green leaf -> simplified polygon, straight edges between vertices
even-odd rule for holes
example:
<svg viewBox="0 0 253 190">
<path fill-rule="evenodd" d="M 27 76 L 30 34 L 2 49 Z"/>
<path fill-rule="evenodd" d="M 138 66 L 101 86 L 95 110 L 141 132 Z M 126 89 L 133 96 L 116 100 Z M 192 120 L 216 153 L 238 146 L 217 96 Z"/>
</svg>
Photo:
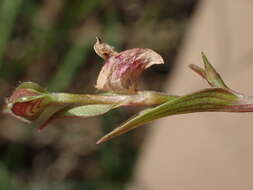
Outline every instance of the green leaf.
<svg viewBox="0 0 253 190">
<path fill-rule="evenodd" d="M 198 66 L 193 64 L 189 65 L 190 68 L 202 77 L 213 87 L 219 88 L 223 88 L 228 89 L 227 85 L 226 85 L 221 77 L 210 63 L 204 53 L 202 51 L 202 58 L 204 65 L 204 69 Z"/>
<path fill-rule="evenodd" d="M 45 89 L 38 84 L 33 82 L 24 82 L 20 84 L 16 89 L 25 89 L 34 90 L 41 93 L 48 93 Z"/>
<path fill-rule="evenodd" d="M 228 90 L 220 88 L 210 88 L 212 89 L 207 89 L 194 93 L 184 96 L 179 97 L 172 100 L 167 101 L 167 102 L 156 107 L 147 109 L 141 112 L 137 115 L 130 119 L 119 127 L 114 130 L 110 133 L 101 138 L 97 143 L 98 144 L 106 141 L 110 139 L 123 134 L 137 127 L 152 121 L 166 116 L 180 114 L 198 112 L 221 111 L 232 111 L 231 105 L 236 105 L 239 98 L 234 94 Z"/>
<path fill-rule="evenodd" d="M 69 107 L 69 105 L 67 104 L 54 104 L 56 105 L 52 105 L 43 111 L 39 118 L 34 122 L 33 123 L 34 126 L 38 126 L 39 130 L 41 130 L 45 128 L 52 120 L 56 119 L 72 117 L 81 117 L 83 118 L 92 117 L 104 114 L 114 108 L 115 108 L 115 105 L 106 105 L 102 104 L 94 105 L 88 105 L 73 107 Z"/>
<path fill-rule="evenodd" d="M 69 105 L 65 104 L 55 104 L 53 105 L 52 105 L 46 108 L 35 121 L 33 121 L 32 125 L 36 127 L 40 130 L 44 129 L 51 121 L 57 118 L 57 114 Z"/>
<path fill-rule="evenodd" d="M 113 105 L 101 104 L 97 104 L 95 105 L 87 105 L 74 107 L 67 110 L 63 112 L 59 113 L 58 117 L 92 117 L 104 114 L 114 108 L 116 107 Z"/>
</svg>

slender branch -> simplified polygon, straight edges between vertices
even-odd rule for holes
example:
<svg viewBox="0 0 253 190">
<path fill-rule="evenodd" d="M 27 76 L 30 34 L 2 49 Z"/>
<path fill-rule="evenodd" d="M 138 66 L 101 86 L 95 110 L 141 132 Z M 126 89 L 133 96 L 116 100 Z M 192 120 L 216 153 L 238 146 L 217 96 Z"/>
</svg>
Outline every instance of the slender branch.
<svg viewBox="0 0 253 190">
<path fill-rule="evenodd" d="M 81 94 L 59 93 L 52 93 L 50 94 L 52 99 L 54 103 L 66 104 L 67 103 L 88 104 L 116 104 L 120 103 L 123 106 L 149 106 L 161 104 L 168 101 L 176 98 L 178 96 L 172 96 L 162 93 L 150 91 L 139 91 L 137 94 L 133 95 L 126 95 L 114 94 L 110 95 L 88 94 Z"/>
</svg>

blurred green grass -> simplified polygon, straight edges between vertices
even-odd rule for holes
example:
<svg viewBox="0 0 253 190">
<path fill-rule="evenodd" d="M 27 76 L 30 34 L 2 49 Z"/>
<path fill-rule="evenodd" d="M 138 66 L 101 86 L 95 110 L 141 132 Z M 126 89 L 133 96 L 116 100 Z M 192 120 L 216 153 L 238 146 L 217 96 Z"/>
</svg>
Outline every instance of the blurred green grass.
<svg viewBox="0 0 253 190">
<path fill-rule="evenodd" d="M 93 87 L 102 64 L 102 60 L 95 55 L 92 47 L 95 40 L 95 36 L 99 36 L 119 50 L 136 47 L 142 47 L 151 48 L 161 53 L 167 64 L 147 71 L 143 78 L 144 84 L 142 88 L 161 91 L 163 84 L 159 81 L 164 81 L 172 69 L 174 60 L 183 37 L 187 23 L 197 2 L 196 0 L 158 0 L 154 3 L 150 0 L 133 0 L 129 1 L 117 0 L 20 0 L 0 0 L 0 93 L 2 97 L 7 97 L 19 81 L 31 81 L 38 82 L 52 91 L 85 92 L 95 92 Z M 133 113 L 131 109 L 113 111 L 98 119 L 93 119 L 57 122 L 40 134 L 33 129 L 28 128 L 20 122 L 8 116 L 0 115 L 0 189 L 56 190 L 81 189 L 94 189 L 113 190 L 124 189 L 133 174 L 134 166 L 138 153 L 145 138 L 146 130 L 142 128 L 142 132 L 135 131 L 115 140 L 99 146 L 94 145 L 99 136 L 111 130 Z M 1 98 L 1 106 L 4 102 L 4 98 Z"/>
</svg>

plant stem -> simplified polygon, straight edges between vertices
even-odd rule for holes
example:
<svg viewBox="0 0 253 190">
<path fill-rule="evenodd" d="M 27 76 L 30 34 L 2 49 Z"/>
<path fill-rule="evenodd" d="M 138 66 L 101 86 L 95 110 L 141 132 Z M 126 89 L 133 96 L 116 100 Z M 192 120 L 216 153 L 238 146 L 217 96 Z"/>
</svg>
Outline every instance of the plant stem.
<svg viewBox="0 0 253 190">
<path fill-rule="evenodd" d="M 85 94 L 80 94 L 58 93 L 52 93 L 51 96 L 52 97 L 54 102 L 57 103 L 67 103 L 88 104 L 119 104 L 119 103 L 123 106 L 150 106 L 160 104 L 176 98 L 178 96 L 171 96 L 161 93 L 150 91 L 139 91 L 138 93 L 129 95 L 118 94 L 108 95 Z"/>
</svg>

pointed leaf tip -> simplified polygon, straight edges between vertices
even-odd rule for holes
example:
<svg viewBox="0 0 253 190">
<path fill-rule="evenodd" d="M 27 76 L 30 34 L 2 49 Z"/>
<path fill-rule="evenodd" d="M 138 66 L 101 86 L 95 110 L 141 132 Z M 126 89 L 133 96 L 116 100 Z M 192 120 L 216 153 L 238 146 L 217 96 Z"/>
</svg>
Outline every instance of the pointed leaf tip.
<svg viewBox="0 0 253 190">
<path fill-rule="evenodd" d="M 97 145 L 103 143 L 103 139 L 101 139 L 96 142 Z"/>
<path fill-rule="evenodd" d="M 191 69 L 198 74 L 203 78 L 206 79 L 206 77 L 205 70 L 198 66 L 194 64 L 190 64 L 189 67 Z"/>
<path fill-rule="evenodd" d="M 189 65 L 189 67 L 203 78 L 208 82 L 210 86 L 215 87 L 227 89 L 229 89 L 219 74 L 215 69 L 210 63 L 208 59 L 204 53 L 202 52 L 201 51 L 202 58 L 204 65 L 204 69 L 198 66 L 193 64 Z"/>
<path fill-rule="evenodd" d="M 214 68 L 210 63 L 208 59 L 204 53 L 202 51 L 201 55 L 202 53 L 202 58 L 207 75 L 208 74 L 213 74 L 213 75 L 217 74 L 216 70 Z"/>
</svg>

